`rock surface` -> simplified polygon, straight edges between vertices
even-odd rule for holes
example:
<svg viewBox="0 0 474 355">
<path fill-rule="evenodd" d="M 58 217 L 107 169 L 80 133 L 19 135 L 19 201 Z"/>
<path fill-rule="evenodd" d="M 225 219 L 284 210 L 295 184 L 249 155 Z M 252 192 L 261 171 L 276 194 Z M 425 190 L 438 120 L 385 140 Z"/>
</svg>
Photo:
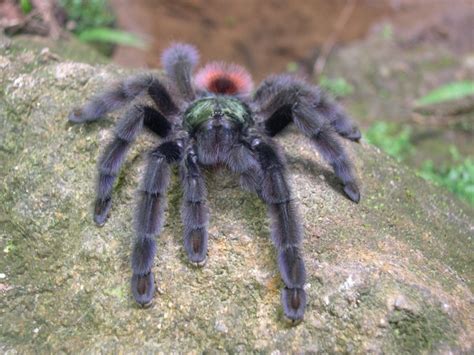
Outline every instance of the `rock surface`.
<svg viewBox="0 0 474 355">
<path fill-rule="evenodd" d="M 448 26 L 449 34 L 444 40 L 433 41 L 425 38 L 421 34 L 430 31 L 426 30 L 416 36 L 407 39 L 396 35 L 384 35 L 383 28 L 362 41 L 356 42 L 343 47 L 333 54 L 324 74 L 331 78 L 344 78 L 353 88 L 353 92 L 344 99 L 344 103 L 365 129 L 375 122 L 384 121 L 396 123 L 411 128 L 411 143 L 417 147 L 404 158 L 406 164 L 419 168 L 425 160 L 429 159 L 440 165 L 444 162 L 454 163 L 448 147 L 455 146 L 463 156 L 474 156 L 474 96 L 425 106 L 417 106 L 416 101 L 432 90 L 454 81 L 472 80 L 474 76 L 474 42 L 470 33 L 465 31 L 467 24 L 474 22 L 474 7 L 470 6 L 472 10 Z M 463 50 L 452 48 L 457 42 L 459 47 L 467 47 Z"/>
<path fill-rule="evenodd" d="M 143 169 L 144 154 L 154 141 L 145 136 L 131 152 L 118 183 L 111 217 L 102 229 L 93 225 L 91 213 L 98 153 L 111 134 L 117 115 L 112 115 L 98 123 L 82 126 L 68 124 L 66 118 L 69 110 L 112 81 L 131 73 L 109 65 L 92 65 L 67 61 L 44 53 L 41 49 L 26 49 L 14 42 L 0 47 L 0 202 L 1 249 L 0 268 L 1 315 L 0 350 L 24 352 L 158 351 L 267 352 L 277 351 L 375 353 L 472 351 L 474 335 L 473 310 L 473 257 L 474 213 L 449 195 L 438 190 L 366 143 L 347 146 L 356 166 L 362 189 L 362 202 L 357 205 L 345 198 L 333 174 L 311 147 L 292 131 L 281 140 L 287 154 L 294 193 L 305 228 L 304 252 L 308 273 L 307 292 L 309 301 L 304 322 L 293 328 L 283 322 L 280 301 L 281 282 L 278 274 L 274 249 L 269 238 L 265 207 L 256 197 L 239 189 L 237 181 L 225 172 L 207 173 L 211 211 L 209 261 L 204 269 L 196 269 L 187 263 L 182 244 L 182 228 L 179 215 L 180 188 L 175 175 L 170 190 L 164 231 L 159 239 L 159 250 L 154 269 L 159 290 L 152 308 L 144 310 L 136 306 L 129 292 L 129 258 L 133 233 L 134 192 Z"/>
</svg>

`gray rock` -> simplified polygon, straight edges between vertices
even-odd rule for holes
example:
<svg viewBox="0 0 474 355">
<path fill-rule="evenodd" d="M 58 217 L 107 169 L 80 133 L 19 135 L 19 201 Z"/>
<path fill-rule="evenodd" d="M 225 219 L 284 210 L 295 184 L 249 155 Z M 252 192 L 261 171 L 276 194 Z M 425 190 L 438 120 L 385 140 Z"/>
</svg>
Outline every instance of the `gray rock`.
<svg viewBox="0 0 474 355">
<path fill-rule="evenodd" d="M 426 183 L 409 170 L 367 144 L 347 145 L 356 167 L 362 189 L 362 202 L 356 205 L 345 198 L 332 172 L 316 153 L 292 130 L 281 141 L 287 153 L 293 189 L 305 227 L 304 253 L 308 272 L 307 292 L 309 301 L 304 322 L 293 328 L 283 322 L 280 301 L 281 283 L 277 269 L 275 252 L 269 237 L 265 206 L 254 196 L 239 189 L 237 180 L 223 172 L 207 175 L 212 213 L 208 265 L 200 270 L 188 264 L 182 246 L 182 228 L 179 215 L 180 190 L 175 173 L 169 195 L 166 224 L 158 243 L 159 250 L 154 269 L 159 290 L 152 308 L 144 310 L 136 307 L 129 290 L 129 259 L 133 230 L 134 191 L 139 181 L 146 150 L 154 140 L 144 136 L 131 152 L 116 189 L 112 215 L 103 229 L 94 226 L 91 214 L 97 156 L 116 119 L 115 113 L 98 123 L 82 126 L 69 124 L 66 119 L 69 110 L 103 87 L 130 73 L 108 65 L 89 65 L 41 56 L 41 48 L 27 49 L 14 41 L 9 48 L 0 48 L 0 164 L 0 224 L 1 228 L 0 261 L 0 349 L 4 352 L 103 352 L 107 351 L 186 352 L 291 352 L 455 352 L 472 350 L 474 335 L 472 299 L 474 213 L 447 194 Z"/>
</svg>

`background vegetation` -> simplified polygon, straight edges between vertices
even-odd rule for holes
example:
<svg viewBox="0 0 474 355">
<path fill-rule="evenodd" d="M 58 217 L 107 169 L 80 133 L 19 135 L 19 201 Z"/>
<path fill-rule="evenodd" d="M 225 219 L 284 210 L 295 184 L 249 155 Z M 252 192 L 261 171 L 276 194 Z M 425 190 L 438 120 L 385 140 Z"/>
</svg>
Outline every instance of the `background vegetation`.
<svg viewBox="0 0 474 355">
<path fill-rule="evenodd" d="M 470 156 L 463 156 L 453 144 L 443 148 L 448 151 L 451 158 L 450 163 L 442 162 L 439 166 L 431 159 L 426 160 L 416 168 L 420 176 L 442 188 L 446 188 L 474 207 L 474 158 Z M 364 137 L 370 143 L 375 145 L 400 162 L 406 162 L 409 157 L 416 152 L 416 146 L 413 142 L 412 130 L 411 125 L 385 121 L 379 121 L 372 124 L 365 132 Z M 451 101 L 463 99 L 474 95 L 474 81 L 457 81 L 438 87 L 416 101 L 416 105 L 422 106 L 445 103 Z M 343 78 L 330 79 L 322 75 L 320 79 L 320 85 L 337 97 L 343 97 L 349 95 L 353 92 L 353 87 Z"/>
</svg>

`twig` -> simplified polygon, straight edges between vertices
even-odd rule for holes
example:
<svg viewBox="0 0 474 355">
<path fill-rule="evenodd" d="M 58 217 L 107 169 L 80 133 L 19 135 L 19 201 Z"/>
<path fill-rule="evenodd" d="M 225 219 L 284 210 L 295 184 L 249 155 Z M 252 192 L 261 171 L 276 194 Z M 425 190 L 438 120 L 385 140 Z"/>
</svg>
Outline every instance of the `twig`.
<svg viewBox="0 0 474 355">
<path fill-rule="evenodd" d="M 356 0 L 348 0 L 344 8 L 341 12 L 334 26 L 334 30 L 328 38 L 323 45 L 322 49 L 320 54 L 316 60 L 313 67 L 313 73 L 319 76 L 322 72 L 325 66 L 327 60 L 332 51 L 341 31 L 345 26 L 350 18 L 355 8 L 356 4 Z"/>
</svg>

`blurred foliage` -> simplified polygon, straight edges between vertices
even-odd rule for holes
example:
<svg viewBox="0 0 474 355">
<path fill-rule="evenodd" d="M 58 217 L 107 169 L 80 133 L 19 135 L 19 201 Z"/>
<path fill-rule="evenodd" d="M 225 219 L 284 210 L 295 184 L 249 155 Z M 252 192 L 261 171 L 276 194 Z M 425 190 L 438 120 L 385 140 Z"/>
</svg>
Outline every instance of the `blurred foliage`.
<svg viewBox="0 0 474 355">
<path fill-rule="evenodd" d="M 336 97 L 342 97 L 347 96 L 353 93 L 354 87 L 343 78 L 339 77 L 335 78 L 330 78 L 324 75 L 322 75 L 319 80 L 319 86 L 326 90 Z"/>
<path fill-rule="evenodd" d="M 457 81 L 442 86 L 430 92 L 426 95 L 416 101 L 416 104 L 420 106 L 440 103 L 442 102 L 454 100 L 461 99 L 468 96 L 474 95 L 474 81 Z"/>
<path fill-rule="evenodd" d="M 28 0 L 20 0 L 19 4 L 20 6 L 21 11 L 25 14 L 28 14 L 32 9 L 32 5 L 30 1 Z"/>
<path fill-rule="evenodd" d="M 393 157 L 400 161 L 405 157 L 413 150 L 413 146 L 411 143 L 411 129 L 407 126 L 401 126 L 395 123 L 379 121 L 375 123 L 366 131 L 365 136 L 368 142 L 377 146 Z"/>
<path fill-rule="evenodd" d="M 144 41 L 134 34 L 113 29 L 115 18 L 106 0 L 59 0 L 60 5 L 64 8 L 68 16 L 69 20 L 73 21 L 74 25 L 72 32 L 76 34 L 82 41 L 106 44 L 116 44 L 132 46 L 140 48 L 146 47 Z M 100 51 L 110 54 L 112 48 L 103 45 L 98 47 Z"/>
<path fill-rule="evenodd" d="M 431 181 L 437 185 L 446 188 L 454 193 L 474 206 L 474 159 L 470 157 L 462 157 L 456 147 L 450 146 L 450 152 L 453 163 L 437 166 L 430 160 L 425 161 L 422 165 L 419 175 L 427 180 Z M 369 128 L 365 134 L 367 141 L 377 146 L 390 155 L 400 161 L 407 157 L 415 148 L 411 142 L 411 129 L 407 126 L 401 126 L 395 123 L 389 122 L 376 122 Z"/>
<path fill-rule="evenodd" d="M 75 21 L 75 26 L 73 29 L 73 33 L 79 33 L 92 28 L 96 28 L 113 27 L 115 20 L 115 18 L 110 9 L 106 0 L 59 0 L 59 4 L 64 8 L 68 15 L 69 20 Z"/>
<path fill-rule="evenodd" d="M 424 163 L 419 174 L 424 178 L 433 182 L 438 185 L 446 188 L 470 203 L 472 205 L 474 205 L 474 159 L 470 157 L 462 158 L 455 147 L 451 147 L 450 150 L 456 164 L 449 166 L 435 166 L 433 161 L 429 160 Z"/>
<path fill-rule="evenodd" d="M 78 36 L 80 40 L 90 42 L 88 41 L 111 43 L 131 46 L 139 48 L 145 48 L 145 43 L 142 39 L 131 33 L 107 28 L 93 28 L 82 31 Z"/>
</svg>

